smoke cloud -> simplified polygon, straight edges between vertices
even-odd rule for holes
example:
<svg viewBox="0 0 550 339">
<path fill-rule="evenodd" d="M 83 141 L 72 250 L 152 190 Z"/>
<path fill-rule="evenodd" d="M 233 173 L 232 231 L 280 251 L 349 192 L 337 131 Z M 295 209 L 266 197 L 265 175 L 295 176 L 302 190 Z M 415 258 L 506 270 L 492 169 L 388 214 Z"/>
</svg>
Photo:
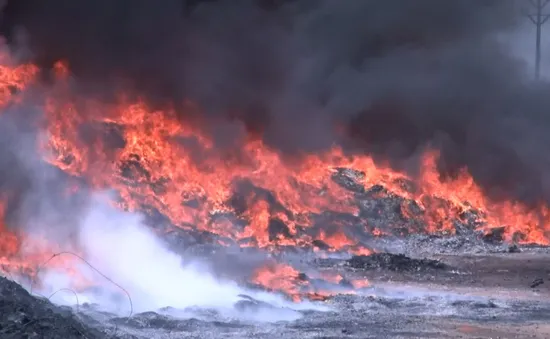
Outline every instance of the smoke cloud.
<svg viewBox="0 0 550 339">
<path fill-rule="evenodd" d="M 493 198 L 519 199 L 527 203 L 550 201 L 550 158 L 546 150 L 550 137 L 548 83 L 532 83 L 524 64 L 516 58 L 503 37 L 517 29 L 521 16 L 514 1 L 489 0 L 283 1 L 268 8 L 253 0 L 217 1 L 196 1 L 188 9 L 181 0 L 169 0 L 158 3 L 145 0 L 117 1 L 11 0 L 4 8 L 1 28 L 15 49 L 46 68 L 59 58 L 67 61 L 78 80 L 77 90 L 106 99 L 119 90 L 144 98 L 152 105 L 176 105 L 187 99 L 197 103 L 202 113 L 179 112 L 181 120 L 198 125 L 222 145 L 237 146 L 244 133 L 257 133 L 269 145 L 288 155 L 326 150 L 336 142 L 350 152 L 365 152 L 401 168 L 427 146 L 441 150 L 440 169 L 443 176 L 451 176 L 464 165 Z"/>
<path fill-rule="evenodd" d="M 206 267 L 194 262 L 184 264 L 181 257 L 167 249 L 166 245 L 143 223 L 142 216 L 128 212 L 124 212 L 110 205 L 109 200 L 105 195 L 94 195 L 87 210 L 83 215 L 79 227 L 79 242 L 87 263 L 82 262 L 75 268 L 79 276 L 84 277 L 92 283 L 93 288 L 87 291 L 79 292 L 79 302 L 97 303 L 101 308 L 125 316 L 131 312 L 157 311 L 166 308 L 172 308 L 171 315 L 188 317 L 197 316 L 189 309 L 204 308 L 216 310 L 224 315 L 259 321 L 276 321 L 296 319 L 301 315 L 295 309 L 325 309 L 306 303 L 299 305 L 286 301 L 280 296 L 266 292 L 252 291 L 239 286 L 235 282 L 218 280 Z M 43 280 L 45 284 L 44 291 L 50 294 L 73 285 L 75 277 L 54 269 L 44 269 Z M 242 295 L 247 295 L 275 306 L 274 308 L 259 309 L 258 313 L 238 312 L 235 308 L 235 304 L 243 299 Z M 53 301 L 75 305 L 75 299 L 73 295 L 61 292 Z M 128 299 L 126 293 L 131 297 L 131 305 Z M 90 269 L 89 263 L 95 269 Z"/>
<path fill-rule="evenodd" d="M 3 111 L 0 121 L 0 190 L 5 216 L 4 222 L 15 232 L 30 232 L 43 239 L 62 244 L 74 244 L 75 239 L 75 227 L 78 223 L 80 214 L 88 203 L 88 194 L 84 189 L 69 196 L 67 192 L 75 182 L 69 179 L 66 174 L 44 162 L 42 153 L 37 147 L 41 135 L 37 130 L 36 121 L 41 112 L 35 109 L 30 105 L 15 106 Z M 33 248 L 25 248 L 32 252 Z"/>
</svg>

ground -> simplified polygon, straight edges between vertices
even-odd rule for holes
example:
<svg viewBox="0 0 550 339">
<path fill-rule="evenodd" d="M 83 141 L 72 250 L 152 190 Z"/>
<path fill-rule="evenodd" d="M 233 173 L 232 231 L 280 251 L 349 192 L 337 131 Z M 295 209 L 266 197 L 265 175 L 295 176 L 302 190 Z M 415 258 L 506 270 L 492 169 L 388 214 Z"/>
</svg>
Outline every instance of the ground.
<svg viewBox="0 0 550 339">
<path fill-rule="evenodd" d="M 155 312 L 137 314 L 128 319 L 88 310 L 82 305 L 78 311 L 54 306 L 45 300 L 32 297 L 16 284 L 4 279 L 0 283 L 2 290 L 2 312 L 0 332 L 3 338 L 41 338 L 32 333 L 44 333 L 44 338 L 205 338 L 423 338 L 548 338 L 550 333 L 550 251 L 544 248 L 520 247 L 520 253 L 515 249 L 510 252 L 451 255 L 432 255 L 431 260 L 415 261 L 407 257 L 379 255 L 373 258 L 357 257 L 353 260 L 337 259 L 317 259 L 312 262 L 319 270 L 339 271 L 349 277 L 367 277 L 372 285 L 361 295 L 340 295 L 320 303 L 328 307 L 329 311 L 301 311 L 302 318 L 293 321 L 272 323 L 256 323 L 224 318 L 212 311 L 204 310 L 200 316 L 185 320 L 180 320 Z M 271 306 L 244 300 L 237 308 L 259 312 Z"/>
</svg>

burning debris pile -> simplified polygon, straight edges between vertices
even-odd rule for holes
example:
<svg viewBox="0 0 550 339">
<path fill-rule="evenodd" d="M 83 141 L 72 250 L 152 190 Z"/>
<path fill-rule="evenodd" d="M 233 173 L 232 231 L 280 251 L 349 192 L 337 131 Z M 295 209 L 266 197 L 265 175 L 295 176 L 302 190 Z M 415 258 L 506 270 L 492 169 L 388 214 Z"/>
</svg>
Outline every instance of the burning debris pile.
<svg viewBox="0 0 550 339">
<path fill-rule="evenodd" d="M 549 106 L 539 87 L 526 85 L 520 71 L 511 72 L 514 61 L 492 40 L 509 27 L 510 10 L 504 2 L 455 1 L 443 8 L 436 1 L 402 2 L 414 15 L 438 8 L 445 27 L 418 27 L 393 6 L 322 1 L 317 4 L 284 1 L 266 11 L 248 1 L 195 3 L 192 11 L 182 18 L 180 1 L 152 7 L 145 0 L 122 10 L 108 1 L 74 3 L 8 0 L 2 28 L 7 40 L 0 59 L 0 99 L 2 128 L 16 131 L 6 144 L 0 181 L 0 261 L 5 271 L 37 276 L 37 268 L 67 242 L 71 251 L 87 256 L 77 226 L 92 194 L 111 190 L 110 203 L 120 210 L 143 214 L 155 233 L 180 248 L 206 244 L 222 248 L 254 249 L 271 257 L 249 272 L 246 283 L 285 294 L 293 300 L 324 299 L 336 293 L 350 293 L 367 286 L 369 281 L 300 270 L 282 259 L 289 253 L 318 257 L 351 256 L 350 266 L 418 269 L 427 267 L 440 268 L 438 263 L 382 253 L 388 242 L 424 235 L 430 239 L 471 238 L 487 243 L 550 244 L 549 194 L 541 183 L 548 183 L 545 152 L 536 148 L 546 144 L 550 129 L 539 113 Z M 512 127 L 535 128 L 523 140 Z M 209 25 L 224 11 L 222 30 Z M 391 18 L 389 26 L 370 17 L 371 13 Z M 325 51 L 325 39 L 342 45 Z M 63 232 L 63 242 L 43 235 Z M 524 158 L 517 149 L 535 145 Z M 357 39 L 346 39 L 365 23 Z M 335 23 L 324 24 L 329 12 L 334 14 Z M 20 144 L 32 154 L 17 155 Z M 90 34 L 89 23 L 102 32 Z M 383 77 L 374 69 L 389 71 Z M 348 84 L 364 89 L 351 91 Z M 485 20 L 489 10 L 494 20 Z M 128 20 L 120 21 L 121 10 Z"/>
<path fill-rule="evenodd" d="M 437 171 L 438 152 L 430 151 L 423 155 L 421 173 L 415 178 L 375 162 L 370 156 L 346 155 L 339 147 L 320 155 L 308 155 L 296 162 L 287 162 L 283 156 L 257 139 L 250 139 L 236 158 L 219 152 L 206 135 L 180 122 L 169 112 L 151 110 L 144 102 L 107 104 L 87 101 L 73 96 L 69 89 L 73 80 L 69 65 L 58 63 L 55 68 L 56 84 L 46 90 L 52 94 L 44 102 L 46 138 L 37 145 L 47 163 L 65 173 L 65 180 L 71 184 L 69 196 L 90 190 L 115 189 L 118 195 L 113 202 L 122 209 L 146 213 L 151 225 L 168 238 L 188 244 L 208 242 L 217 246 L 253 247 L 266 251 L 279 252 L 291 249 L 330 254 L 368 255 L 377 250 L 375 240 L 401 238 L 420 234 L 446 236 L 469 232 L 480 239 L 545 244 L 549 243 L 546 207 L 535 211 L 515 202 L 492 202 L 466 171 L 452 179 L 442 180 Z M 25 87 L 45 89 L 36 79 L 37 68 L 31 65 L 13 66 L 7 64 L 2 67 L 3 87 L 3 105 L 8 115 L 18 110 L 32 91 L 27 92 Z M 290 266 L 282 270 L 266 270 L 272 273 L 271 279 L 257 272 L 251 276 L 251 281 L 272 290 L 283 292 L 296 300 L 303 298 L 322 299 L 327 295 L 312 288 L 305 277 Z M 5 266 L 20 269 L 26 259 L 18 260 L 22 234 L 14 233 L 3 224 L 2 259 Z M 190 104 L 186 109 L 199 109 Z"/>
</svg>

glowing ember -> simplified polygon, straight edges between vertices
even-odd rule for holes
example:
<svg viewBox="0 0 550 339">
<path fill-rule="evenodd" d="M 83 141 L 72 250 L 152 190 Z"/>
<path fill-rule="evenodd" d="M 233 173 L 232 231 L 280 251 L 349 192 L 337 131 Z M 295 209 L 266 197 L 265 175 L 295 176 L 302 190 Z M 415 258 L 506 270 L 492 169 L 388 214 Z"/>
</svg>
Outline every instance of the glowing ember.
<svg viewBox="0 0 550 339">
<path fill-rule="evenodd" d="M 362 280 L 356 279 L 358 280 L 352 280 L 351 282 L 352 286 L 356 289 L 366 288 L 366 287 L 370 286 L 370 282 L 366 279 Z"/>
<path fill-rule="evenodd" d="M 281 292 L 291 297 L 294 301 L 298 301 L 302 298 L 300 296 L 303 292 L 300 288 L 308 284 L 306 280 L 300 277 L 300 274 L 297 270 L 290 266 L 281 264 L 271 264 L 260 268 L 262 269 L 257 270 L 250 282 L 252 282 L 265 287 L 269 290 L 274 291 Z"/>
</svg>

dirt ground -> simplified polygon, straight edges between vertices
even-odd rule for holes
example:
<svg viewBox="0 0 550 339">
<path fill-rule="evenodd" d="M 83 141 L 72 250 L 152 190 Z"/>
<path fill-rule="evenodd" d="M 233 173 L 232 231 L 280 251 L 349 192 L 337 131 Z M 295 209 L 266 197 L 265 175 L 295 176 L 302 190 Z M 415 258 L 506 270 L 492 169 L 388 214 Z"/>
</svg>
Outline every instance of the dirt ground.
<svg viewBox="0 0 550 339">
<path fill-rule="evenodd" d="M 525 251 L 521 253 L 514 253 L 474 255 L 442 255 L 434 257 L 451 266 L 450 273 L 413 275 L 385 272 L 379 276 L 374 275 L 370 278 L 374 285 L 405 289 L 447 293 L 465 297 L 478 297 L 496 304 L 501 303 L 511 306 L 512 310 L 495 313 L 488 322 L 484 317 L 471 317 L 464 319 L 457 319 L 453 316 L 429 320 L 425 323 L 426 328 L 432 328 L 445 337 L 453 338 L 550 338 L 550 327 L 547 314 L 550 301 L 550 254 Z"/>
<path fill-rule="evenodd" d="M 272 312 L 279 315 L 283 312 L 293 313 L 294 319 L 268 322 L 252 321 L 226 317 L 208 310 L 187 319 L 174 318 L 159 311 L 132 315 L 131 319 L 121 318 L 82 307 L 79 312 L 74 312 L 77 323 L 71 319 L 66 308 L 62 309 L 64 313 L 48 306 L 52 311 L 40 311 L 44 301 L 33 306 L 31 300 L 23 292 L 6 294 L 6 301 L 16 294 L 29 305 L 27 310 L 20 307 L 19 314 L 24 311 L 27 318 L 19 330 L 11 325 L 2 327 L 15 338 L 21 333 L 36 332 L 45 326 L 53 331 L 61 324 L 66 332 L 83 325 L 91 329 L 80 328 L 76 335 L 65 338 L 84 338 L 79 334 L 87 330 L 86 338 L 102 337 L 135 339 L 178 338 L 275 338 L 279 339 L 310 338 L 340 339 L 421 338 L 518 338 L 550 338 L 550 252 L 525 248 L 521 253 L 500 253 L 472 255 L 440 255 L 430 258 L 441 260 L 444 268 L 426 261 L 413 262 L 407 266 L 381 265 L 364 269 L 351 267 L 346 259 L 332 259 L 329 263 L 316 261 L 319 270 L 339 271 L 347 277 L 369 279 L 371 286 L 354 295 L 340 295 L 321 303 L 327 310 L 304 310 L 300 311 L 276 309 L 261 304 L 245 306 L 251 313 Z M 40 321 L 31 320 L 33 312 L 41 316 Z M 104 333 L 95 337 L 94 333 Z M 53 335 L 47 338 L 59 338 Z"/>
<path fill-rule="evenodd" d="M 136 315 L 132 326 L 122 325 L 118 333 L 134 338 L 275 338 L 283 339 L 299 338 L 352 338 L 356 339 L 379 338 L 469 338 L 550 338 L 550 254 L 537 251 L 525 250 L 521 253 L 506 253 L 471 255 L 441 255 L 436 257 L 448 266 L 444 269 L 436 269 L 417 267 L 413 270 L 388 269 L 384 267 L 364 270 L 351 268 L 344 264 L 345 260 L 332 260 L 330 265 L 320 265 L 320 269 L 338 271 L 349 277 L 370 279 L 371 286 L 358 295 L 342 295 L 328 300 L 323 304 L 330 308 L 329 312 L 311 311 L 300 311 L 301 319 L 271 323 L 250 323 L 225 319 L 181 320 L 169 331 L 157 319 L 154 326 L 149 315 Z M 538 279 L 542 284 L 533 286 Z M 262 311 L 254 308 L 254 312 Z"/>
</svg>

